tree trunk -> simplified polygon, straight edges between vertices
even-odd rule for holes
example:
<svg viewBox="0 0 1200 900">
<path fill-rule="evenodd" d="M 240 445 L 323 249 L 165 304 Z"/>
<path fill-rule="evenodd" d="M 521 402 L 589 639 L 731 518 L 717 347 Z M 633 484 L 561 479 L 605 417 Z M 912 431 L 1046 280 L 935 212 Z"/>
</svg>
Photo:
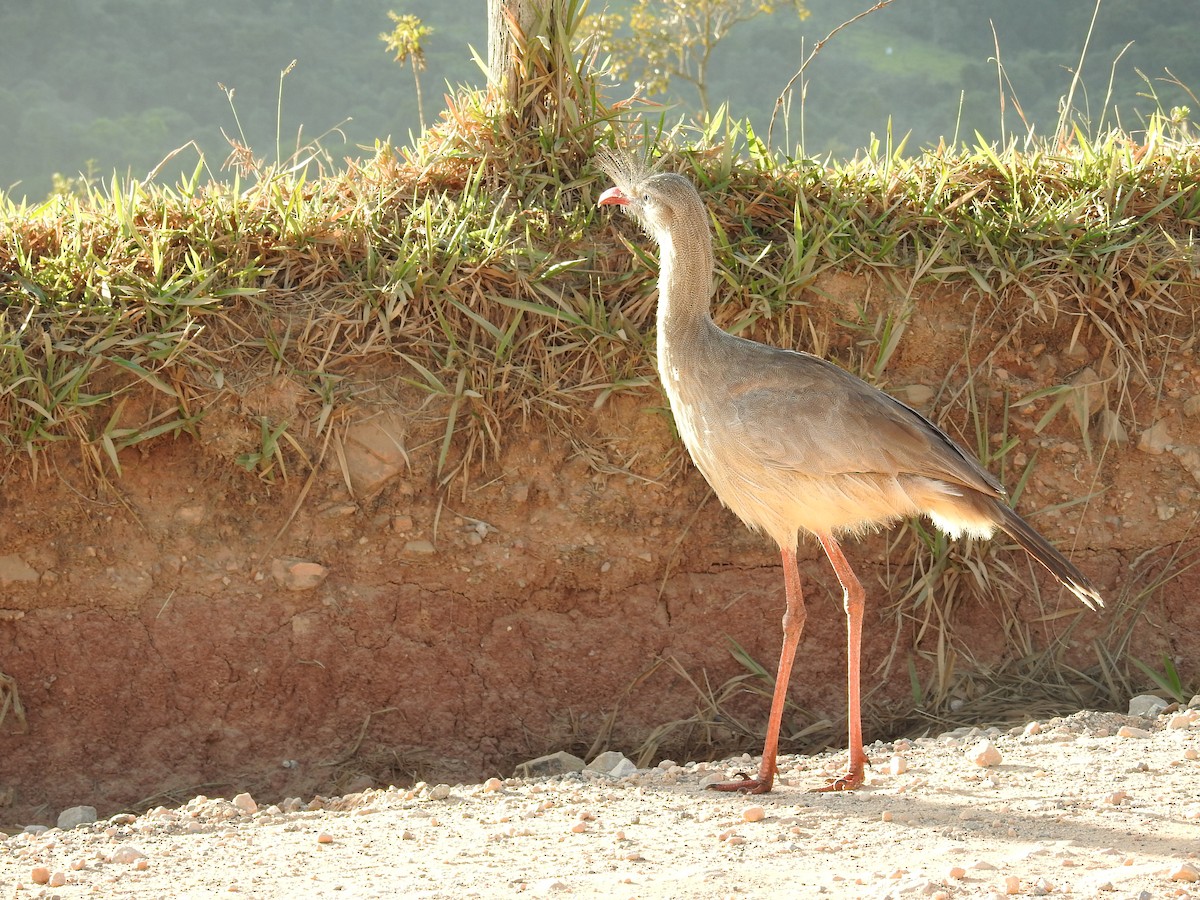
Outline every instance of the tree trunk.
<svg viewBox="0 0 1200 900">
<path fill-rule="evenodd" d="M 548 0 L 488 0 L 488 62 L 490 82 L 505 96 L 512 97 L 514 91 L 511 76 L 515 66 L 515 52 L 512 26 L 514 22 L 522 35 L 528 36 L 536 23 L 540 4 Z"/>
</svg>

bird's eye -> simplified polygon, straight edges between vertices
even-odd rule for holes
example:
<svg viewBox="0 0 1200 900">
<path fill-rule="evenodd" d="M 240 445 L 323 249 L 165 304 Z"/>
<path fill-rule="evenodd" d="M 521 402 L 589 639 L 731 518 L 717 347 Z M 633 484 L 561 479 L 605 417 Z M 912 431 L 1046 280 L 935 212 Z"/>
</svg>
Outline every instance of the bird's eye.
<svg viewBox="0 0 1200 900">
<path fill-rule="evenodd" d="M 642 204 L 648 204 L 650 201 L 650 196 L 648 193 L 644 193 L 641 197 Z"/>
</svg>

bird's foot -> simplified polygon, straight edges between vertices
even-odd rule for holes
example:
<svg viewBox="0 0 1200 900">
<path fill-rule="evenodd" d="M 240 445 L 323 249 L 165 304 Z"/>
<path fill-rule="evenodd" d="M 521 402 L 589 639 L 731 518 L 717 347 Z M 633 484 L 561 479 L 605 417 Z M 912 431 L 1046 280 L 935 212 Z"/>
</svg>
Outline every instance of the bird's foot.
<svg viewBox="0 0 1200 900">
<path fill-rule="evenodd" d="M 709 784 L 706 789 L 724 792 L 737 792 L 749 794 L 761 794 L 770 792 L 773 785 L 773 776 L 764 777 L 760 776 L 750 777 L 744 773 L 738 772 L 736 781 Z"/>
<path fill-rule="evenodd" d="M 860 767 L 850 769 L 846 774 L 830 780 L 825 786 L 811 789 L 810 792 L 837 792 L 855 790 L 865 782 L 864 770 Z"/>
</svg>

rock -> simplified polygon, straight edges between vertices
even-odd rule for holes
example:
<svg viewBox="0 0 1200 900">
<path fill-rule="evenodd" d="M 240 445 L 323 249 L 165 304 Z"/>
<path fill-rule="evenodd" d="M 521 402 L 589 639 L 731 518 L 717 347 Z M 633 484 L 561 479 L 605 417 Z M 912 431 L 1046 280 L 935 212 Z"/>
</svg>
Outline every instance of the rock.
<svg viewBox="0 0 1200 900">
<path fill-rule="evenodd" d="M 1119 416 L 1114 410 L 1106 409 L 1101 412 L 1098 421 L 1098 429 L 1099 437 L 1102 442 L 1109 442 L 1119 445 L 1124 445 L 1128 443 L 1129 439 L 1128 433 Z"/>
<path fill-rule="evenodd" d="M 626 761 L 626 757 L 618 751 L 610 751 L 601 752 L 590 762 L 585 766 L 585 770 L 599 772 L 605 774 L 609 774 L 621 761 Z"/>
<path fill-rule="evenodd" d="M 1091 366 L 1085 366 L 1071 380 L 1071 385 L 1076 395 L 1076 402 L 1070 404 L 1072 415 L 1081 429 L 1086 429 L 1091 418 L 1104 407 L 1106 390 L 1104 382 Z"/>
<path fill-rule="evenodd" d="M 404 553 L 410 555 L 430 555 L 435 553 L 435 547 L 430 541 L 422 539 L 407 542 L 403 549 Z"/>
<path fill-rule="evenodd" d="M 38 581 L 39 573 L 31 567 L 19 556 L 14 554 L 0 556 L 0 585 L 5 585 L 17 583 L 30 583 Z"/>
<path fill-rule="evenodd" d="M 914 384 L 900 388 L 899 392 L 903 395 L 904 400 L 908 405 L 919 408 L 929 403 L 934 398 L 934 390 L 929 386 L 922 384 Z"/>
<path fill-rule="evenodd" d="M 889 760 L 888 768 L 890 774 L 894 776 L 902 774 L 907 770 L 907 762 L 904 756 L 895 753 Z"/>
<path fill-rule="evenodd" d="M 451 789 L 448 784 L 440 783 L 429 789 L 428 796 L 430 800 L 440 801 L 449 798 L 451 793 Z"/>
<path fill-rule="evenodd" d="M 346 473 L 356 496 L 372 496 L 409 466 L 405 443 L 407 426 L 401 415 L 385 412 L 366 420 L 352 424 L 346 431 L 342 449 Z"/>
<path fill-rule="evenodd" d="M 482 786 L 483 792 L 497 792 L 503 790 L 503 782 L 498 777 L 492 777 L 487 779 Z"/>
<path fill-rule="evenodd" d="M 322 831 L 318 834 L 317 839 L 318 843 L 323 844 L 329 844 L 333 842 L 333 836 L 327 832 Z"/>
<path fill-rule="evenodd" d="M 1150 694 L 1136 695 L 1130 699 L 1128 712 L 1129 716 L 1156 717 L 1163 711 L 1168 704 L 1166 700 L 1156 695 Z"/>
<path fill-rule="evenodd" d="M 126 864 L 133 863 L 141 859 L 145 858 L 145 854 L 132 845 L 121 845 L 115 849 L 109 858 L 110 862 Z"/>
<path fill-rule="evenodd" d="M 765 809 L 760 805 L 752 805 L 743 809 L 742 813 L 742 817 L 747 823 L 760 822 L 765 818 Z"/>
<path fill-rule="evenodd" d="M 203 523 L 208 513 L 207 507 L 203 503 L 195 502 L 183 504 L 176 508 L 174 515 L 182 524 L 193 526 Z"/>
<path fill-rule="evenodd" d="M 558 775 L 570 772 L 581 772 L 585 767 L 584 761 L 575 756 L 564 751 L 553 753 L 527 761 L 516 766 L 515 773 L 517 777 L 537 777 Z"/>
<path fill-rule="evenodd" d="M 625 778 L 636 774 L 638 770 L 635 764 L 629 760 L 624 758 L 607 774 L 613 778 Z"/>
<path fill-rule="evenodd" d="M 271 565 L 271 575 L 279 586 L 287 590 L 297 592 L 310 590 L 320 585 L 328 577 L 329 568 L 314 562 L 288 557 L 282 557 L 274 560 Z"/>
<path fill-rule="evenodd" d="M 51 874 L 49 869 L 44 866 L 37 866 L 32 868 L 30 877 L 34 884 L 45 885 L 49 882 Z"/>
<path fill-rule="evenodd" d="M 1200 694 L 1196 694 L 1189 700 L 1188 704 L 1188 708 L 1193 709 L 1200 709 Z"/>
<path fill-rule="evenodd" d="M 1126 725 L 1120 727 L 1117 732 L 1117 737 L 1128 738 L 1137 738 L 1141 739 L 1150 738 L 1151 734 L 1149 731 L 1131 726 Z"/>
<path fill-rule="evenodd" d="M 1002 760 L 1000 753 L 991 740 L 985 739 L 975 744 L 968 752 L 968 756 L 974 764 L 980 767 L 992 767 L 1000 764 Z"/>
<path fill-rule="evenodd" d="M 1169 448 L 1170 451 L 1188 471 L 1196 481 L 1200 484 L 1200 446 L 1194 445 L 1176 445 Z"/>
<path fill-rule="evenodd" d="M 83 825 L 97 822 L 97 810 L 90 806 L 75 806 L 62 811 L 57 818 L 57 827 L 65 831 Z"/>
<path fill-rule="evenodd" d="M 1195 865 L 1185 862 L 1172 869 L 1169 878 L 1174 881 L 1179 881 L 1194 882 L 1200 879 L 1200 872 Z"/>
<path fill-rule="evenodd" d="M 1195 394 L 1184 401 L 1182 408 L 1184 415 L 1190 417 L 1200 417 L 1200 394 Z"/>
<path fill-rule="evenodd" d="M 62 871 L 54 871 L 48 880 L 48 886 L 52 888 L 65 886 L 67 882 L 66 874 Z"/>
<path fill-rule="evenodd" d="M 1200 717 L 1195 710 L 1189 710 L 1182 713 L 1178 713 L 1172 716 L 1167 725 L 1168 729 L 1177 730 L 1187 728 Z"/>
<path fill-rule="evenodd" d="M 235 796 L 231 801 L 234 807 L 244 814 L 251 815 L 257 812 L 258 808 L 257 804 L 249 793 L 244 792 Z"/>
<path fill-rule="evenodd" d="M 1167 420 L 1162 419 L 1143 431 L 1139 437 L 1137 446 L 1139 450 L 1154 455 L 1162 454 L 1172 443 Z"/>
</svg>

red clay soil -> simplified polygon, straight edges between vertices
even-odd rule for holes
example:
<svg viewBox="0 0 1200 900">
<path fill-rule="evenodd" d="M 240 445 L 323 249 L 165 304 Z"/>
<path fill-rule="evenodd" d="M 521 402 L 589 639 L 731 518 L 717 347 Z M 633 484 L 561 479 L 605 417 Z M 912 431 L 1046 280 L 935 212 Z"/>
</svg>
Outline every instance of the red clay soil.
<svg viewBox="0 0 1200 900">
<path fill-rule="evenodd" d="M 657 726 L 694 715 L 701 699 L 679 670 L 713 688 L 746 671 L 730 652 L 729 636 L 770 669 L 779 650 L 782 582 L 775 549 L 720 507 L 694 470 L 681 462 L 656 390 L 613 399 L 570 432 L 511 432 L 500 460 L 440 493 L 431 474 L 436 453 L 405 410 L 353 409 L 314 474 L 295 468 L 272 485 L 228 462 L 243 421 L 213 413 L 196 438 L 165 439 L 121 456 L 123 472 L 102 484 L 65 452 L 44 459 L 36 478 L 14 465 L 0 487 L 0 675 L 0 707 L 0 824 L 52 823 L 61 808 L 90 803 L 102 813 L 248 789 L 260 803 L 419 778 L 448 781 L 509 774 L 516 762 L 557 749 L 586 752 L 599 734 L 630 755 Z M 1189 360 L 1150 360 L 1161 381 L 1152 388 L 1135 384 L 1121 415 L 1130 441 L 1088 451 L 1066 411 L 1036 433 L 1046 402 L 1016 410 L 1011 427 L 1038 462 L 1019 505 L 1052 540 L 1068 549 L 1130 623 L 1130 653 L 1155 665 L 1168 653 L 1192 681 L 1200 654 L 1200 567 L 1196 567 L 1200 469 L 1200 364 Z M 870 592 L 863 665 L 870 709 L 912 706 L 907 659 L 925 680 L 931 667 L 921 613 L 895 615 L 881 585 L 898 574 L 888 558 L 892 531 L 847 547 Z M 810 612 L 793 679 L 795 703 L 833 724 L 818 736 L 832 747 L 844 742 L 844 626 L 835 579 L 813 544 L 801 548 Z M 963 384 L 953 373 L 966 341 L 989 341 L 966 326 L 971 310 L 924 297 L 888 373 L 888 388 L 928 412 L 946 401 L 920 387 Z M 1104 365 L 1103 344 L 1089 332 L 1067 353 L 1074 323 L 1063 320 L 1034 345 L 1007 346 L 991 358 L 988 376 L 1017 397 Z M 1107 613 L 1083 615 L 1015 551 L 996 556 L 1033 588 L 1015 602 L 1035 646 L 1067 634 L 1067 660 L 1085 668 L 1097 662 L 1091 639 L 1106 632 Z M 951 629 L 982 670 L 1012 659 L 1011 618 L 995 606 L 978 601 L 953 605 Z M 234 413 L 296 403 L 297 387 L 270 373 L 248 374 Z M 766 701 L 746 694 L 725 709 L 761 729 Z M 695 753 L 703 734 L 668 737 L 663 752 Z M 827 295 L 854 298 L 862 283 L 843 276 L 825 285 Z M 1053 508 L 1096 491 L 1089 503 Z M 900 649 L 889 668 L 880 670 L 894 644 Z"/>
</svg>

